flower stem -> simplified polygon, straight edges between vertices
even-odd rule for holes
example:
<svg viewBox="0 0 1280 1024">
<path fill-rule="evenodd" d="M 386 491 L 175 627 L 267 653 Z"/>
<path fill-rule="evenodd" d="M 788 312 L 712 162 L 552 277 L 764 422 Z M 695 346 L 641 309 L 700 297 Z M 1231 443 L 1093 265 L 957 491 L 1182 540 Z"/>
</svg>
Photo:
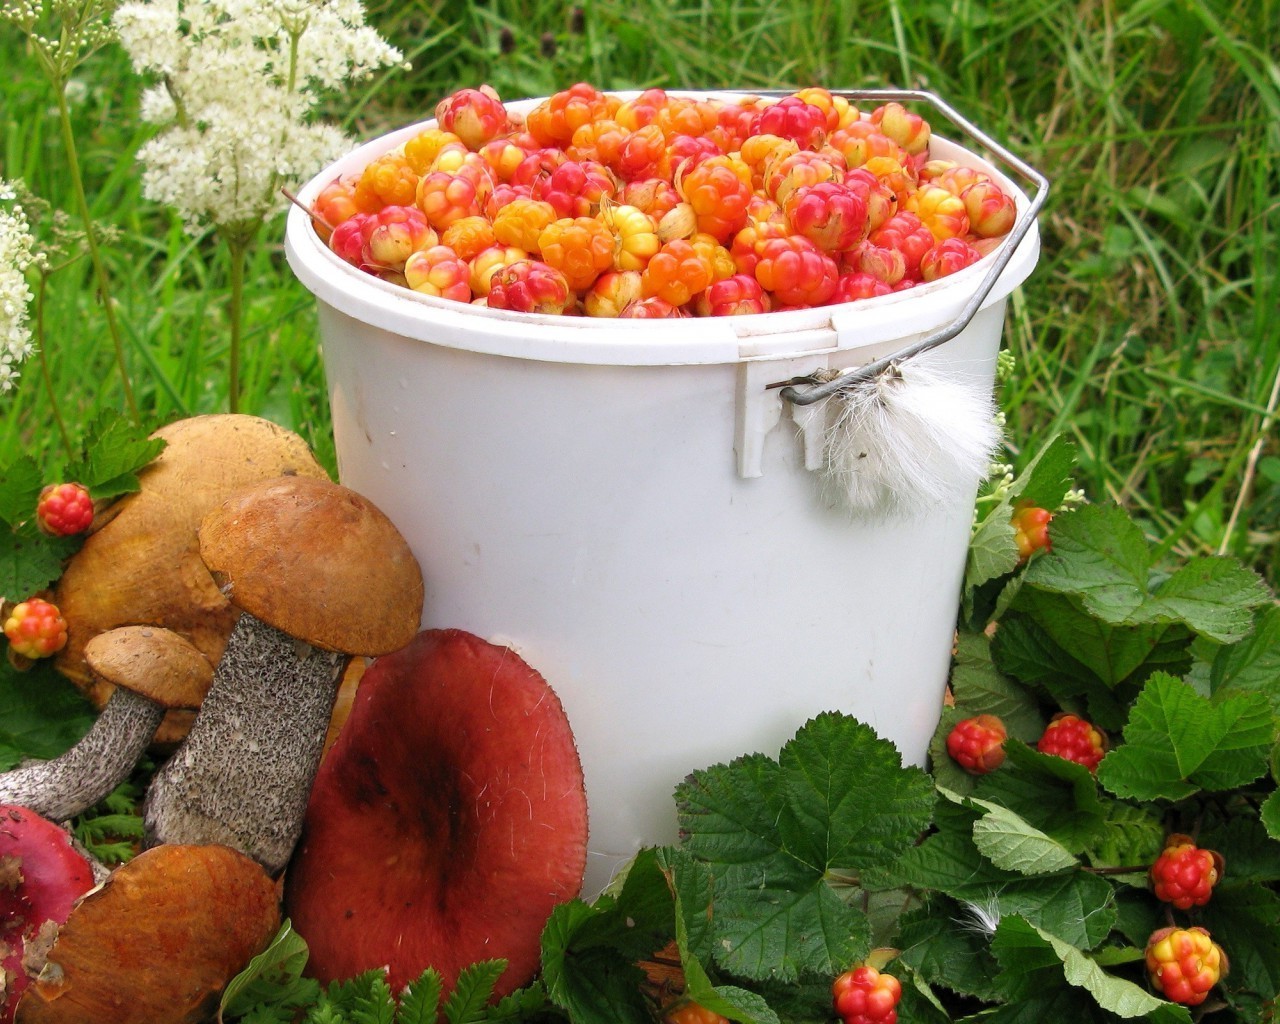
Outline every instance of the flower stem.
<svg viewBox="0 0 1280 1024">
<path fill-rule="evenodd" d="M 40 362 L 42 378 L 47 392 L 51 410 L 59 431 L 63 446 L 69 460 L 74 458 L 75 454 L 66 424 L 61 412 L 57 394 L 53 384 L 49 361 L 46 351 L 45 302 L 47 279 L 46 273 L 42 267 L 37 286 L 35 304 L 35 325 L 36 347 Z"/>
<path fill-rule="evenodd" d="M 86 244 L 88 249 L 99 299 L 113 344 L 127 409 L 135 424 L 140 424 L 141 420 L 133 393 L 125 358 L 123 342 L 108 285 L 107 275 L 98 244 L 97 236 L 86 196 L 65 90 L 65 81 L 56 76 L 52 82 L 56 93 L 61 131 L 78 211 L 84 224 Z"/>
</svg>

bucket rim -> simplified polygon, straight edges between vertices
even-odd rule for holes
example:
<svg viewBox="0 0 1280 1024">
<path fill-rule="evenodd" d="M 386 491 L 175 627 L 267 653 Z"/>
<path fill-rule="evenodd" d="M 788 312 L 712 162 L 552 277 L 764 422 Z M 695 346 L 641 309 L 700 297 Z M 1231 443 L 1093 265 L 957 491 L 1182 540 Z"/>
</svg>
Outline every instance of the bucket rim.
<svg viewBox="0 0 1280 1024">
<path fill-rule="evenodd" d="M 334 254 L 313 229 L 306 208 L 333 179 L 354 172 L 438 122 L 431 117 L 402 127 L 362 143 L 324 168 L 303 185 L 286 219 L 285 252 L 291 271 L 320 304 L 364 324 L 408 339 L 492 355 L 596 365 L 675 365 L 731 363 L 760 359 L 784 359 L 840 352 L 856 358 L 859 351 L 928 333 L 953 319 L 976 292 L 997 254 L 996 250 L 955 274 L 884 296 L 810 308 L 749 315 L 641 320 L 595 318 L 492 310 L 422 294 L 362 272 Z M 1034 220 L 979 309 L 1001 302 L 1030 275 L 1039 258 L 1039 224 Z M 1031 203 L 1022 187 L 991 162 L 945 136 L 933 134 L 930 154 L 984 170 L 1014 199 L 1020 217 Z M 748 91 L 668 90 L 669 95 L 736 100 L 755 94 Z M 544 98 L 504 101 L 509 110 L 528 111 Z M 610 91 L 623 100 L 639 95 L 639 91 Z"/>
</svg>

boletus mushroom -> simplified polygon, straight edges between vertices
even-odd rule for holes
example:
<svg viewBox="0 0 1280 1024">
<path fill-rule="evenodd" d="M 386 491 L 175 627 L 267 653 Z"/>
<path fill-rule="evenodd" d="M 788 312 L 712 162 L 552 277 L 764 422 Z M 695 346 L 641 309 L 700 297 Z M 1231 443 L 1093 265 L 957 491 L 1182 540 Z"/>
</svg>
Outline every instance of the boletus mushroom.
<svg viewBox="0 0 1280 1024">
<path fill-rule="evenodd" d="M 0 1024 L 11 1024 L 19 999 L 76 900 L 95 885 L 96 879 L 93 864 L 77 849 L 69 832 L 26 807 L 0 806 Z"/>
<path fill-rule="evenodd" d="M 375 660 L 363 677 L 348 718 L 314 782 L 302 836 L 285 876 L 285 911 L 310 948 L 307 971 L 325 983 L 386 965 L 390 987 L 398 991 L 431 965 L 451 988 L 461 970 L 478 959 L 505 958 L 509 964 L 494 991 L 501 996 L 528 982 L 539 965 L 541 933 L 555 905 L 579 894 L 586 860 L 587 811 L 582 771 L 568 721 L 555 692 L 515 652 L 459 630 L 428 630 L 399 652 Z"/>
<path fill-rule="evenodd" d="M 85 645 L 84 656 L 95 678 L 111 687 L 110 696 L 94 724 L 80 741 L 54 760 L 28 762 L 0 776 L 0 802 L 23 805 L 54 821 L 66 821 L 96 804 L 127 778 L 150 743 L 165 713 L 171 709 L 196 709 L 210 684 L 214 670 L 208 661 L 190 642 L 172 631 L 157 627 L 122 627 L 96 635 Z"/>
<path fill-rule="evenodd" d="M 274 875 L 283 869 L 296 842 L 314 774 L 321 755 L 339 677 L 349 656 L 386 654 L 408 644 L 419 627 L 423 598 L 422 574 L 406 542 L 387 517 L 362 495 L 327 480 L 290 476 L 246 487 L 206 514 L 199 529 L 201 556 L 229 601 L 241 612 L 189 735 L 152 779 L 144 805 L 147 843 L 224 843 L 250 855 Z"/>
<path fill-rule="evenodd" d="M 93 636 L 118 626 L 141 624 L 166 627 L 185 636 L 215 665 L 235 621 L 235 612 L 210 577 L 200 558 L 196 531 L 205 513 L 237 489 L 253 482 L 289 474 L 322 479 L 326 474 L 300 436 L 263 418 L 239 414 L 214 414 L 182 419 L 159 429 L 152 436 L 167 442 L 159 456 L 139 473 L 140 489 L 107 507 L 95 521 L 94 530 L 68 564 L 57 585 L 54 599 L 68 624 L 68 641 L 55 660 L 56 668 L 80 687 L 98 708 L 105 707 L 112 685 L 91 674 L 84 649 Z M 188 710 L 170 710 L 156 734 L 156 743 L 170 749 L 184 735 L 194 714 Z"/>
<path fill-rule="evenodd" d="M 280 925 L 278 887 L 258 863 L 229 847 L 172 845 L 145 851 L 113 872 L 102 885 L 86 894 L 74 905 L 17 1005 L 15 1024 L 190 1024 L 211 1019 L 227 982 L 268 945 Z"/>
</svg>

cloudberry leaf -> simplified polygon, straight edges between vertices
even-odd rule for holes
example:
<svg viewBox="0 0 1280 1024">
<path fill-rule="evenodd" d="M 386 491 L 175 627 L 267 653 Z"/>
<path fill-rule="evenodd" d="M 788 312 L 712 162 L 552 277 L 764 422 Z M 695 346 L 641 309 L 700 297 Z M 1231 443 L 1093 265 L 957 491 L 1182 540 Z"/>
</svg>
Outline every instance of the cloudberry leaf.
<svg viewBox="0 0 1280 1024">
<path fill-rule="evenodd" d="M 1006 500 L 993 508 L 985 518 L 975 526 L 968 551 L 964 580 L 964 592 L 966 599 L 970 599 L 974 590 L 986 583 L 1013 572 L 1017 568 L 1019 557 L 1015 538 L 1016 532 L 1011 520 L 1011 506 Z"/>
<path fill-rule="evenodd" d="M 1138 610 L 1134 620 L 1146 622 L 1181 622 L 1197 633 L 1226 644 L 1233 643 L 1247 636 L 1253 624 L 1253 609 L 1270 601 L 1271 595 L 1259 576 L 1233 559 L 1222 557 L 1202 557 L 1191 559 L 1155 588 L 1153 597 Z"/>
<path fill-rule="evenodd" d="M 1216 820 L 1211 819 L 1205 823 L 1198 836 L 1197 845 L 1204 849 L 1217 850 L 1230 860 L 1226 875 L 1233 884 L 1247 882 L 1280 882 L 1280 847 L 1277 843 L 1277 837 L 1267 832 L 1267 805 L 1274 802 L 1276 811 L 1280 811 L 1280 799 L 1274 791 L 1263 804 L 1261 817 L 1233 813 Z"/>
<path fill-rule="evenodd" d="M 1073 853 L 1079 854 L 1104 837 L 1106 828 L 1106 809 L 1091 773 L 1083 766 L 1059 757 L 1040 753 L 1026 743 L 1013 741 L 1005 744 L 1007 770 L 992 773 L 982 779 L 976 789 L 977 795 L 985 800 L 994 801 L 1019 815 Z"/>
<path fill-rule="evenodd" d="M 1200 920 L 1226 952 L 1230 960 L 1230 971 L 1221 983 L 1228 994 L 1253 994 L 1267 1000 L 1275 1000 L 1280 993 L 1280 896 L 1273 889 L 1258 883 L 1240 884 L 1227 880 L 1215 887 L 1212 899 L 1200 911 Z"/>
<path fill-rule="evenodd" d="M 1280 789 L 1271 793 L 1262 804 L 1260 811 L 1262 822 L 1266 829 L 1267 833 L 1272 839 L 1280 840 Z"/>
<path fill-rule="evenodd" d="M 979 852 L 999 868 L 1025 875 L 1040 875 L 1051 874 L 1074 866 L 1079 862 L 1065 847 L 1012 811 L 995 803 L 974 800 L 986 812 L 973 825 L 974 842 Z"/>
<path fill-rule="evenodd" d="M 1077 597 L 1091 616 L 1112 623 L 1123 623 L 1142 606 L 1147 596 L 1150 565 L 1148 548 L 1140 528 L 1124 511 L 1115 506 L 1087 505 L 1058 515 L 1053 520 L 1053 549 L 1032 561 L 1025 574 L 1025 585 Z"/>
<path fill-rule="evenodd" d="M 221 1016 L 229 1018 L 246 1016 L 253 1012 L 261 1013 L 269 1008 L 282 1015 L 280 1019 L 293 1019 L 297 1010 L 314 1002 L 321 990 L 315 980 L 302 978 L 309 951 L 305 940 L 293 929 L 290 921 L 286 920 L 266 949 L 252 958 L 246 966 L 228 983 L 221 996 L 219 1010 Z"/>
<path fill-rule="evenodd" d="M 1280 606 L 1273 605 L 1259 612 L 1256 617 L 1253 631 L 1239 642 L 1220 648 L 1210 667 L 1209 679 L 1211 692 L 1215 695 L 1248 691 L 1262 692 L 1270 700 L 1273 712 L 1280 716 L 1280 687 L 1276 687 L 1276 680 L 1280 678 Z"/>
<path fill-rule="evenodd" d="M 98 717 L 92 706 L 79 691 L 45 661 L 38 662 L 25 672 L 19 672 L 10 666 L 6 658 L 0 657 L 0 770 L 10 768 L 25 758 L 46 759 L 56 757 L 80 740 Z"/>
<path fill-rule="evenodd" d="M 44 482 L 40 468 L 31 456 L 22 456 L 9 466 L 0 467 L 0 520 L 14 527 L 33 518 L 39 494 Z M 5 593 L 1 587 L 0 593 Z"/>
<path fill-rule="evenodd" d="M 995 1001 L 1000 993 L 992 981 L 997 972 L 997 965 L 989 950 L 989 937 L 958 902 L 939 894 L 932 894 L 924 907 L 903 914 L 895 941 L 901 952 L 899 959 L 917 971 L 929 984 L 943 987 L 967 996 L 985 1001 Z"/>
<path fill-rule="evenodd" d="M 114 497 L 139 490 L 139 484 L 136 474 L 162 451 L 166 441 L 147 437 L 141 428 L 124 418 L 105 412 L 89 425 L 83 444 L 81 459 L 66 469 L 66 478 L 80 482 L 89 489 L 95 500 Z"/>
<path fill-rule="evenodd" d="M 776 762 L 757 754 L 695 773 L 676 790 L 678 817 L 686 851 L 708 865 L 715 880 L 712 909 L 716 960 L 723 968 L 748 979 L 786 981 L 811 973 L 832 975 L 865 954 L 870 947 L 870 927 L 864 914 L 844 902 L 827 881 L 828 874 L 846 876 L 889 864 L 913 844 L 929 823 L 934 791 L 928 776 L 915 767 L 904 767 L 897 749 L 864 724 L 841 714 L 825 713 L 806 723 L 782 749 Z"/>
<path fill-rule="evenodd" d="M 1103 786 L 1118 796 L 1141 800 L 1185 798 L 1200 789 L 1220 791 L 1244 785 L 1264 775 L 1273 737 L 1273 719 L 1268 702 L 1261 694 L 1245 693 L 1212 700 L 1201 696 L 1189 684 L 1163 673 L 1155 673 L 1147 683 L 1135 703 L 1124 731 L 1124 743 L 1109 753 L 1098 767 L 1098 777 Z"/>
<path fill-rule="evenodd" d="M 0 595 L 9 596 L 11 600 L 21 600 L 48 587 L 61 576 L 65 559 L 70 557 L 83 543 L 83 536 L 52 537 L 42 534 L 29 522 L 16 530 L 0 529 Z"/>
<path fill-rule="evenodd" d="M 1041 508 L 1055 511 L 1061 504 L 1072 486 L 1072 473 L 1076 463 L 1076 448 L 1064 435 L 1058 434 L 1049 441 L 1015 479 L 1009 488 L 1011 496 Z"/>
<path fill-rule="evenodd" d="M 950 685 L 956 705 L 975 713 L 995 714 L 1004 722 L 1008 736 L 1032 742 L 1044 730 L 1044 718 L 1034 697 L 1024 686 L 1019 685 L 997 670 L 992 661 L 989 638 L 980 633 L 963 633 L 959 636 L 950 679 Z"/>
<path fill-rule="evenodd" d="M 1074 946 L 1033 925 L 1022 917 L 1012 916 L 1002 920 L 992 941 L 992 950 L 1003 967 L 1001 982 L 1033 998 L 1059 978 L 1070 986 L 1086 991 L 1098 1008 L 1125 1019 L 1142 1018 L 1154 1024 L 1190 1024 L 1190 1015 L 1186 1008 L 1161 1000 L 1139 985 L 1104 971 L 1097 961 Z M 1044 1017 L 1051 1020 L 1080 1019 L 1074 1017 Z"/>
</svg>

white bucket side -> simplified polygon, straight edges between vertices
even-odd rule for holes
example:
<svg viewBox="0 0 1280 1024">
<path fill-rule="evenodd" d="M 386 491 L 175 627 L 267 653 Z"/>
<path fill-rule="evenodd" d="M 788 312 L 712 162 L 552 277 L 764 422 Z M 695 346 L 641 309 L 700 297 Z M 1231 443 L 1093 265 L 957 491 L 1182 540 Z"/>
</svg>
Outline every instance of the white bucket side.
<svg viewBox="0 0 1280 1024">
<path fill-rule="evenodd" d="M 773 755 L 804 721 L 825 709 L 852 713 L 896 744 L 907 762 L 922 763 L 940 712 L 971 522 L 973 497 L 908 518 L 856 521 L 826 498 L 788 415 L 760 438 L 760 477 L 743 478 L 735 454 L 735 421 L 743 380 L 755 371 L 782 379 L 821 354 L 823 364 L 860 363 L 948 321 L 973 290 L 952 289 L 961 275 L 869 303 L 755 317 L 600 325 L 573 319 L 484 314 L 405 294 L 335 260 L 300 215 L 288 228 L 289 261 L 317 298 L 341 479 L 376 502 L 402 530 L 422 565 L 427 587 L 423 626 L 463 628 L 516 649 L 557 690 L 574 730 L 586 778 L 591 834 L 585 892 L 593 894 L 638 846 L 675 841 L 673 790 L 689 771 L 754 751 Z M 991 387 L 1007 296 L 1036 263 L 1034 229 L 981 311 L 962 333 L 926 357 L 949 374 Z M 869 308 L 865 345 L 856 308 Z"/>
</svg>

